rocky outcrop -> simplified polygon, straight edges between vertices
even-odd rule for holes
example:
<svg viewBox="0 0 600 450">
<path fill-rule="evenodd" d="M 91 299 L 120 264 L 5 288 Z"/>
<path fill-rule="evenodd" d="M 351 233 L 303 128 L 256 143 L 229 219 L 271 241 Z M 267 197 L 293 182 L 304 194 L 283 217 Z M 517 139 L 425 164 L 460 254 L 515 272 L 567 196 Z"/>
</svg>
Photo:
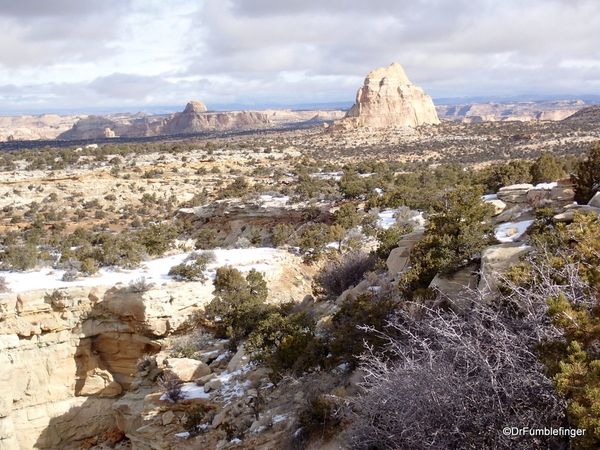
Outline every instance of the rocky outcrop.
<svg viewBox="0 0 600 450">
<path fill-rule="evenodd" d="M 393 62 L 389 67 L 376 69 L 368 74 L 362 87 L 358 91 L 355 104 L 343 119 L 333 123 L 329 128 L 334 131 L 341 131 L 364 127 L 384 128 L 389 127 L 415 127 L 425 124 L 438 124 L 439 120 L 432 99 L 419 88 L 410 82 L 401 65 Z"/>
<path fill-rule="evenodd" d="M 237 200 L 217 200 L 208 205 L 195 208 L 185 208 L 178 211 L 177 218 L 191 223 L 196 230 L 207 228 L 219 232 L 217 238 L 225 245 L 234 244 L 239 237 L 250 238 L 252 232 L 259 231 L 262 239 L 266 239 L 274 226 L 281 223 L 294 224 L 301 224 L 303 212 L 308 205 L 306 202 L 288 204 L 289 197 L 273 197 L 265 195 L 253 199 Z M 322 216 L 328 216 L 329 204 L 320 205 Z"/>
<path fill-rule="evenodd" d="M 402 237 L 398 244 L 398 246 L 391 251 L 386 261 L 386 265 L 391 280 L 397 279 L 398 276 L 409 267 L 410 259 L 410 254 L 413 248 L 424 236 L 424 228 L 420 228 Z"/>
<path fill-rule="evenodd" d="M 497 292 L 499 275 L 503 275 L 511 266 L 520 263 L 519 257 L 530 252 L 534 248 L 520 243 L 506 243 L 488 247 L 483 251 L 481 256 L 480 279 L 477 287 L 483 297 L 491 300 Z"/>
<path fill-rule="evenodd" d="M 130 387 L 136 361 L 144 354 L 157 352 L 161 346 L 153 338 L 166 335 L 182 323 L 202 302 L 210 300 L 212 287 L 207 287 L 205 298 L 198 289 L 200 283 L 189 283 L 181 286 L 152 290 L 145 293 L 131 294 L 126 288 L 90 287 L 75 287 L 50 291 L 40 290 L 14 294 L 0 294 L 0 379 L 3 383 L 3 393 L 0 397 L 0 443 L 3 450 L 21 450 L 35 448 L 50 448 L 98 435 L 116 424 L 110 408 L 115 398 Z"/>
<path fill-rule="evenodd" d="M 564 179 L 554 183 L 546 183 L 541 185 L 535 186 L 526 183 L 507 186 L 500 188 L 497 194 L 498 198 L 507 204 L 509 208 L 519 204 L 525 204 L 537 207 L 544 206 L 551 206 L 560 207 L 565 206 L 573 202 L 574 198 L 574 191 L 570 179 Z"/>
</svg>

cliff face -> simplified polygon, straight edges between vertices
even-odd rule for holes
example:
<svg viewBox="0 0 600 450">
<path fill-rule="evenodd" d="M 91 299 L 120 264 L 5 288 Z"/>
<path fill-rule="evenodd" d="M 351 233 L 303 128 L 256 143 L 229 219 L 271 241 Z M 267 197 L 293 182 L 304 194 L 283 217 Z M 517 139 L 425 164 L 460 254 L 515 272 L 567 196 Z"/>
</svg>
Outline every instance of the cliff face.
<svg viewBox="0 0 600 450">
<path fill-rule="evenodd" d="M 14 450 L 60 448 L 70 442 L 97 436 L 116 426 L 111 406 L 119 395 L 130 387 L 136 362 L 142 354 L 159 352 L 161 346 L 153 339 L 166 335 L 179 326 L 203 299 L 210 300 L 212 287 L 191 283 L 182 286 L 152 290 L 142 294 L 129 292 L 127 288 L 89 287 L 76 287 L 54 290 L 39 290 L 16 294 L 0 294 L 0 380 L 3 388 L 0 397 L 0 447 L 4 450 Z"/>
<path fill-rule="evenodd" d="M 233 130 L 244 130 L 264 128 L 268 127 L 272 125 L 265 113 L 250 111 L 210 112 L 198 112 L 192 109 L 189 113 L 187 108 L 183 113 L 177 113 L 166 119 L 156 127 L 154 133 L 157 135 L 163 135 L 195 133 L 206 131 Z"/>
<path fill-rule="evenodd" d="M 361 127 L 373 127 L 377 128 L 392 127 L 414 127 L 426 124 L 438 124 L 439 120 L 432 99 L 420 88 L 411 83 L 400 64 L 394 63 L 388 67 L 376 69 L 368 74 L 362 87 L 358 91 L 355 104 L 343 119 L 335 122 L 332 126 L 331 130 L 348 130 Z"/>
</svg>

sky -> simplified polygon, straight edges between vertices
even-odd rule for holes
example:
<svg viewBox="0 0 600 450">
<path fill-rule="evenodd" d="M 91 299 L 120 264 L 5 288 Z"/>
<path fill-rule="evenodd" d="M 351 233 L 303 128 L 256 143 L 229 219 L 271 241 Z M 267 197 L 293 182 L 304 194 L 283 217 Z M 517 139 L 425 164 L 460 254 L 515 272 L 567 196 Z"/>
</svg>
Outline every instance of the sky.
<svg viewBox="0 0 600 450">
<path fill-rule="evenodd" d="M 243 109 L 336 103 L 352 105 L 357 90 L 370 70 L 397 62 L 403 66 L 410 80 L 434 98 L 532 95 L 557 97 L 600 93 L 600 1 L 594 0 L 153 0 L 0 0 L 0 114 L 105 109 L 134 112 L 160 107 L 172 107 L 181 111 L 189 100 L 201 100 L 211 109 Z"/>
</svg>

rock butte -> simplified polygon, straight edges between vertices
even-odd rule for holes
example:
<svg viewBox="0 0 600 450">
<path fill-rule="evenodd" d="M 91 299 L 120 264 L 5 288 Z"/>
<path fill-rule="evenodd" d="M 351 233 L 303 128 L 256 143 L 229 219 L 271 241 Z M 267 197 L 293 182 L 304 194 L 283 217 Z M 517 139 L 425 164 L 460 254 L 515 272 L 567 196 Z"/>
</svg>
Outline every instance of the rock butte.
<svg viewBox="0 0 600 450">
<path fill-rule="evenodd" d="M 389 67 L 376 69 L 368 74 L 362 87 L 358 90 L 356 102 L 344 118 L 333 123 L 330 128 L 333 131 L 341 131 L 364 127 L 384 128 L 389 127 L 415 127 L 425 124 L 438 124 L 439 120 L 431 97 L 425 94 L 421 88 L 411 83 L 400 64 L 394 62 Z"/>
</svg>

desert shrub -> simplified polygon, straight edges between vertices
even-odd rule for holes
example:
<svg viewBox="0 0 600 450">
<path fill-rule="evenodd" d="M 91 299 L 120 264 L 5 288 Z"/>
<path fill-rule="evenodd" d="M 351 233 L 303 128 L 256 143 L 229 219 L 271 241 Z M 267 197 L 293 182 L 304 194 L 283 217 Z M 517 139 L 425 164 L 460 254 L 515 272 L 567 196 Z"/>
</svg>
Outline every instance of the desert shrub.
<svg viewBox="0 0 600 450">
<path fill-rule="evenodd" d="M 239 236 L 234 245 L 235 248 L 246 249 L 252 247 L 251 241 L 247 238 L 243 236 Z"/>
<path fill-rule="evenodd" d="M 312 436 L 318 436 L 322 439 L 329 439 L 339 431 L 339 426 L 342 420 L 339 407 L 333 399 L 328 396 L 322 394 L 309 397 L 305 406 L 300 412 L 298 418 L 298 429 L 296 432 L 305 444 L 298 447 L 303 449 Z"/>
<path fill-rule="evenodd" d="M 240 176 L 235 179 L 230 185 L 220 191 L 217 198 L 221 199 L 233 197 L 241 197 L 245 195 L 248 191 L 250 186 L 244 177 Z"/>
<path fill-rule="evenodd" d="M 253 361 L 268 366 L 271 370 L 271 380 L 276 381 L 282 378 L 284 374 L 290 373 L 298 376 L 311 369 L 320 366 L 328 350 L 316 336 L 314 331 L 316 324 L 316 320 L 306 312 L 293 312 L 292 305 L 283 305 L 279 307 L 270 307 L 268 315 L 258 322 L 248 337 L 246 348 L 252 355 Z"/>
<path fill-rule="evenodd" d="M 217 231 L 210 229 L 201 229 L 198 233 L 195 244 L 195 249 L 207 250 L 217 248 L 218 244 L 216 240 L 217 235 Z"/>
<path fill-rule="evenodd" d="M 358 212 L 356 206 L 352 203 L 344 203 L 333 215 L 332 219 L 334 225 L 338 225 L 347 230 L 351 229 L 357 226 L 361 223 L 362 218 L 362 214 Z"/>
<path fill-rule="evenodd" d="M 578 165 L 576 174 L 571 176 L 571 180 L 574 184 L 575 196 L 575 200 L 580 204 L 586 204 L 593 197 L 596 192 L 600 190 L 600 142 L 596 142 L 591 148 L 586 159 L 580 163 Z"/>
<path fill-rule="evenodd" d="M 244 277 L 238 269 L 227 266 L 217 268 L 214 282 L 215 290 L 215 296 L 206 308 L 206 317 L 215 322 L 218 336 L 238 339 L 249 335 L 260 321 L 264 319 L 269 312 L 269 306 L 265 304 L 268 292 L 265 280 L 259 272 L 253 269 Z"/>
<path fill-rule="evenodd" d="M 208 262 L 208 257 L 196 252 L 193 252 L 181 263 L 172 267 L 167 274 L 175 279 L 189 281 L 203 281 L 206 279 L 205 274 Z"/>
<path fill-rule="evenodd" d="M 535 184 L 555 181 L 562 178 L 566 175 L 562 167 L 553 155 L 548 153 L 542 153 L 538 159 L 530 167 L 531 182 Z"/>
<path fill-rule="evenodd" d="M 178 375 L 172 372 L 165 372 L 161 378 L 158 381 L 159 390 L 162 392 L 167 400 L 173 403 L 176 403 L 184 398 L 182 391 L 183 382 Z"/>
<path fill-rule="evenodd" d="M 154 224 L 149 227 L 136 231 L 137 242 L 146 248 L 147 254 L 160 256 L 170 249 L 178 233 L 177 227 L 169 223 L 164 223 L 162 224 Z"/>
<path fill-rule="evenodd" d="M 12 292 L 11 291 L 8 281 L 7 281 L 6 277 L 2 276 L 0 276 L 0 293 Z"/>
<path fill-rule="evenodd" d="M 65 272 L 61 278 L 62 281 L 68 282 L 72 282 L 76 280 L 77 279 L 79 275 L 78 271 L 71 269 L 70 269 L 65 271 Z"/>
<path fill-rule="evenodd" d="M 412 268 L 402 275 L 399 284 L 403 293 L 408 296 L 428 295 L 422 291 L 427 289 L 432 279 L 438 274 L 442 276 L 449 276 L 479 257 L 482 250 L 497 242 L 494 236 L 493 229 L 486 221 L 489 217 L 493 208 L 489 205 L 482 202 L 481 198 L 482 190 L 478 187 L 470 187 L 460 186 L 442 194 L 434 203 L 432 207 L 433 211 L 429 218 L 430 222 L 425 232 L 423 239 L 414 246 L 411 255 Z"/>
<path fill-rule="evenodd" d="M 331 299 L 336 298 L 351 286 L 357 285 L 362 279 L 365 273 L 373 268 L 375 261 L 374 256 L 360 250 L 354 250 L 340 256 L 337 260 L 327 262 L 323 268 L 317 273 L 314 279 L 315 285 L 314 290 L 326 298 Z"/>
<path fill-rule="evenodd" d="M 188 432 L 192 437 L 197 436 L 201 434 L 202 430 L 201 426 L 209 419 L 212 409 L 205 405 L 199 405 L 201 406 L 196 406 L 186 412 L 184 420 L 183 425 L 184 430 Z"/>
<path fill-rule="evenodd" d="M 291 225 L 287 224 L 277 224 L 272 230 L 270 238 L 272 243 L 274 247 L 280 247 L 290 243 L 291 238 L 294 233 L 294 229 Z"/>
<path fill-rule="evenodd" d="M 378 246 L 375 251 L 375 254 L 381 259 L 385 261 L 393 249 L 397 247 L 400 240 L 403 236 L 412 231 L 412 228 L 404 227 L 395 224 L 386 229 L 381 229 L 377 232 L 376 237 L 378 242 Z"/>
<path fill-rule="evenodd" d="M 171 346 L 171 356 L 175 358 L 184 358 L 199 359 L 199 352 L 209 347 L 214 340 L 213 336 L 209 333 L 200 331 L 196 331 L 191 334 L 180 337 L 174 340 Z"/>
<path fill-rule="evenodd" d="M 329 225 L 321 223 L 313 223 L 303 230 L 294 242 L 295 245 L 299 247 L 300 251 L 304 256 L 305 262 L 310 263 L 317 261 L 322 256 L 326 249 L 326 245 L 334 239 L 332 238 Z"/>
<path fill-rule="evenodd" d="M 131 281 L 128 286 L 128 291 L 135 293 L 143 293 L 148 291 L 155 285 L 150 282 L 143 276 Z"/>
<path fill-rule="evenodd" d="M 368 346 L 376 350 L 381 350 L 385 342 L 380 333 L 386 328 L 387 322 L 393 315 L 400 304 L 397 294 L 389 283 L 385 283 L 375 292 L 367 292 L 346 298 L 332 318 L 328 345 L 333 359 L 331 364 L 348 363 L 352 369 L 356 366 L 359 356 L 365 352 Z"/>
<path fill-rule="evenodd" d="M 484 186 L 486 192 L 496 192 L 502 187 L 514 184 L 527 183 L 531 182 L 531 175 L 530 168 L 532 164 L 531 162 L 519 160 L 513 160 L 506 164 L 500 165 L 494 165 L 480 171 L 477 175 L 477 181 Z"/>
<path fill-rule="evenodd" d="M 11 245 L 6 247 L 2 253 L 0 253 L 0 259 L 2 262 L 2 266 L 3 270 L 10 270 L 23 271 L 31 269 L 35 267 L 38 260 L 39 254 L 37 247 L 33 244 L 28 242 L 24 245 Z"/>
<path fill-rule="evenodd" d="M 92 258 L 87 258 L 81 262 L 81 270 L 84 275 L 89 276 L 93 275 L 97 273 L 99 269 L 96 261 Z"/>
</svg>

